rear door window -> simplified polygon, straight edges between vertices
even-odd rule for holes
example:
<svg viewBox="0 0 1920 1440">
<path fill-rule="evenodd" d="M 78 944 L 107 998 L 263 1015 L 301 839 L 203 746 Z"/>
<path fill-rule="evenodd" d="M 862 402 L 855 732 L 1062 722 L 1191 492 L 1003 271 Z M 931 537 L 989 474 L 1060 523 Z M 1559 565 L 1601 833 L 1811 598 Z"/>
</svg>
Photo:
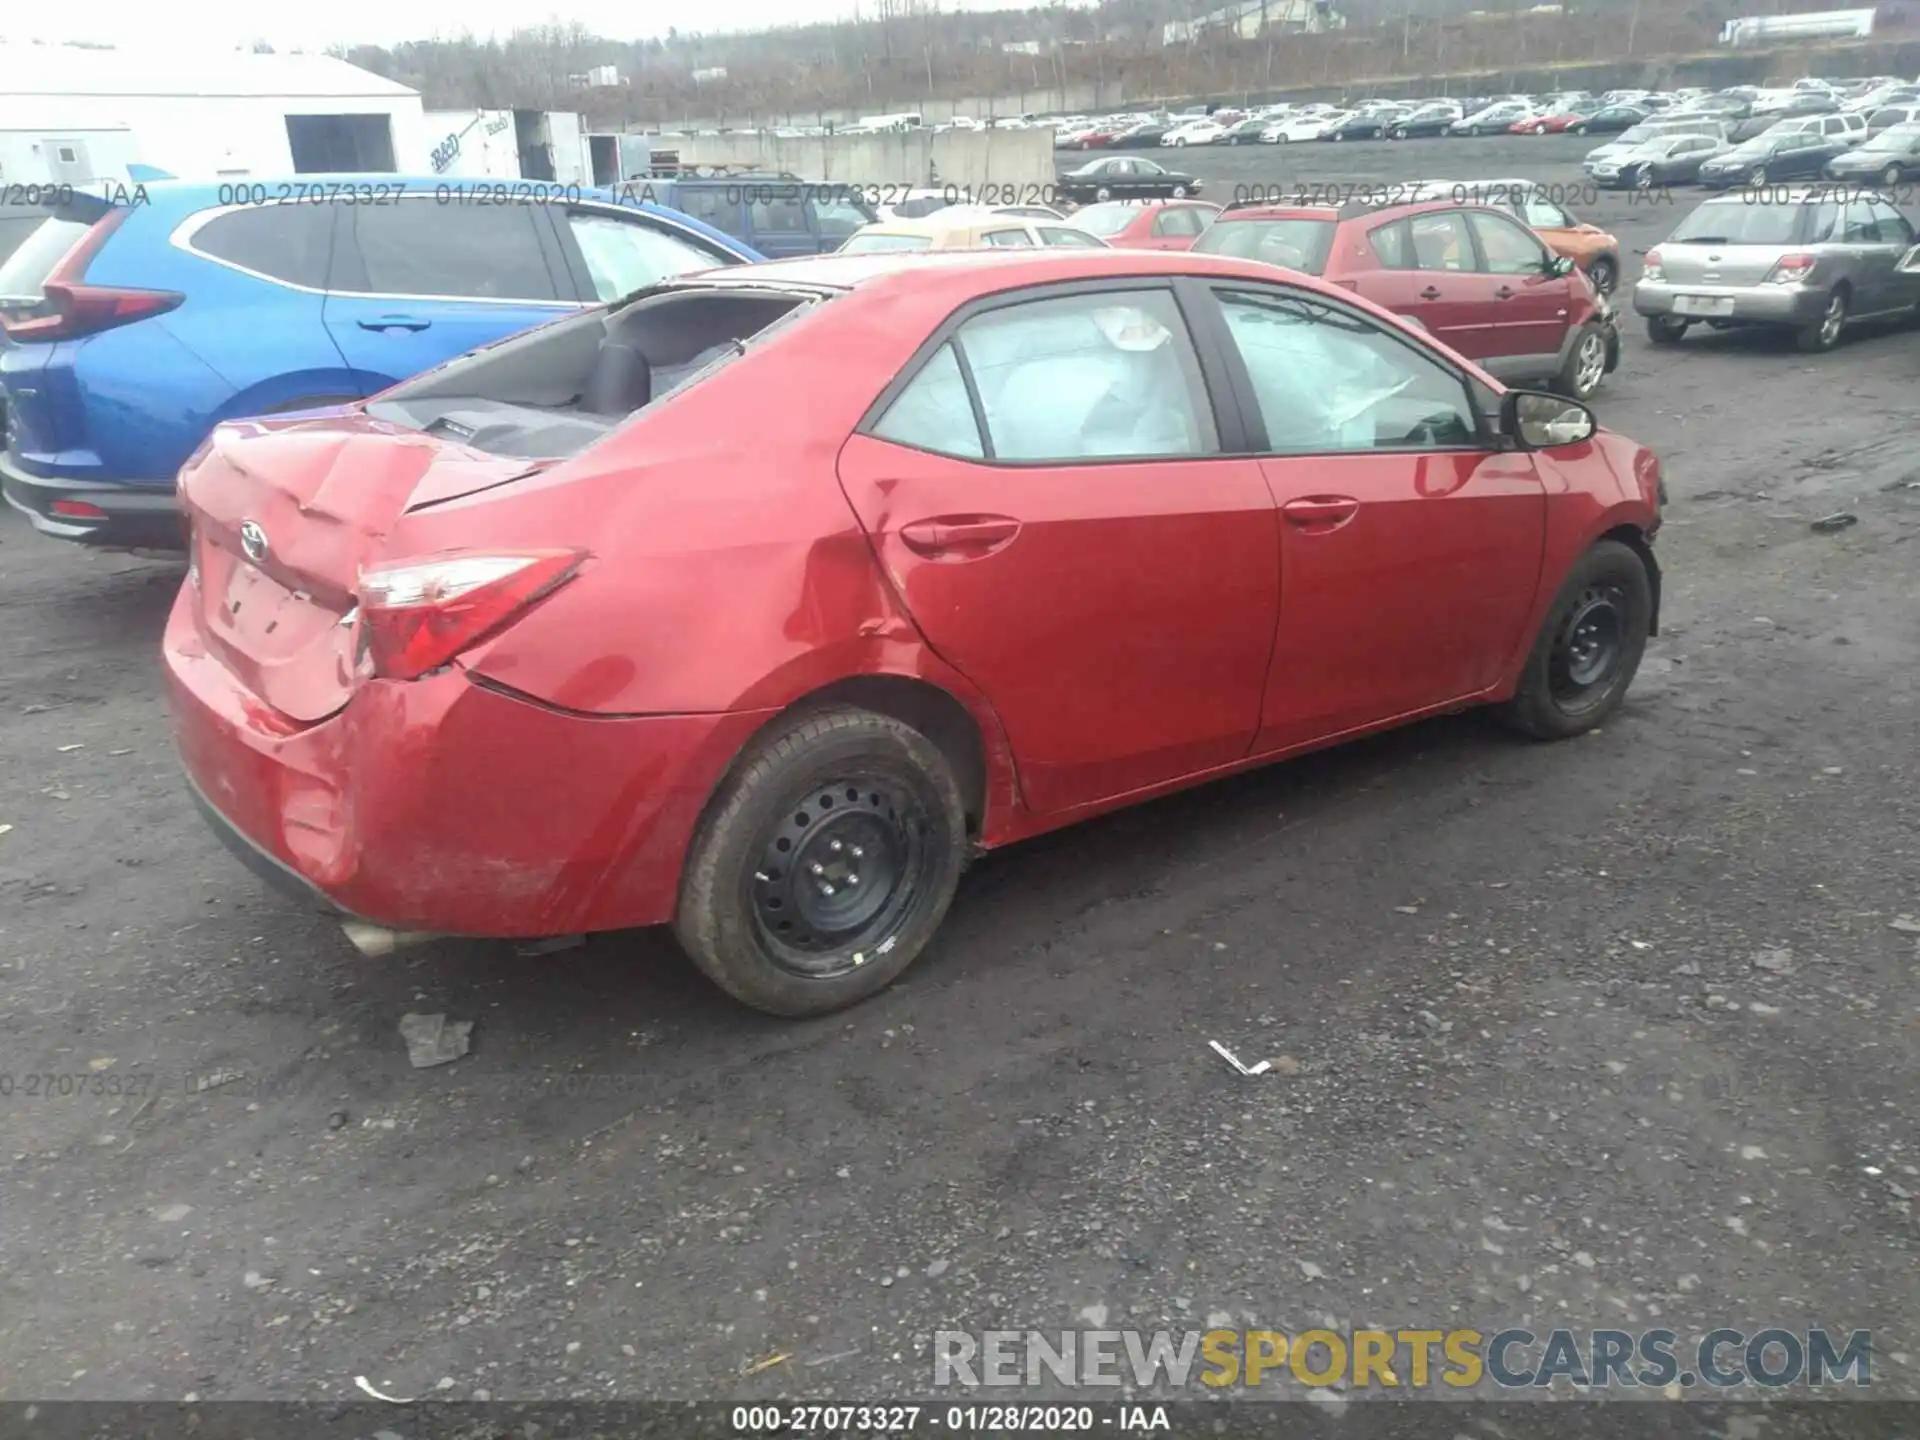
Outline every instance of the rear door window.
<svg viewBox="0 0 1920 1440">
<path fill-rule="evenodd" d="M 1548 252 L 1531 232 L 1503 216 L 1473 211 L 1467 218 L 1478 240 L 1486 271 L 1493 274 L 1520 275 L 1542 273 L 1549 259 Z"/>
<path fill-rule="evenodd" d="M 806 202 L 812 213 L 814 229 L 825 239 L 837 242 L 843 241 L 865 225 L 873 222 L 875 217 L 849 197 L 822 189 L 809 192 Z"/>
<path fill-rule="evenodd" d="M 988 232 L 982 237 L 990 245 L 1004 247 L 1032 247 L 1033 241 L 1024 228 L 1011 228 Z"/>
<path fill-rule="evenodd" d="M 808 228 L 807 212 L 797 187 L 787 186 L 752 186 L 748 193 L 749 224 L 754 234 L 791 234 L 807 232 Z"/>
<path fill-rule="evenodd" d="M 1477 264 L 1472 242 L 1463 216 L 1460 212 L 1442 211 L 1412 216 L 1405 222 L 1414 269 L 1425 271 L 1465 272 L 1475 270 Z"/>
<path fill-rule="evenodd" d="M 479 300 L 552 302 L 577 299 L 550 229 L 543 235 L 540 227 L 548 222 L 540 206 L 522 203 L 464 206 L 442 205 L 425 196 L 381 207 L 317 207 L 342 210 L 340 256 L 328 288 L 341 292 Z"/>
<path fill-rule="evenodd" d="M 724 233 L 738 237 L 744 232 L 738 187 L 714 185 L 697 185 L 682 183 L 677 188 L 672 199 L 673 207 Z"/>
<path fill-rule="evenodd" d="M 971 380 L 985 424 L 987 454 L 1001 462 L 1041 464 L 1217 454 L 1220 446 L 1193 344 L 1170 290 L 1151 289 L 1096 292 L 1017 302 L 973 317 L 963 324 L 952 343 L 956 359 Z"/>
<path fill-rule="evenodd" d="M 1156 217 L 1152 233 L 1158 237 L 1179 237 L 1196 236 L 1205 228 L 1204 213 L 1191 206 L 1178 206 L 1163 209 Z"/>
<path fill-rule="evenodd" d="M 190 243 L 194 251 L 256 274 L 293 285 L 316 290 L 326 287 L 335 213 L 343 207 L 328 205 L 284 205 L 280 206 L 250 206 L 216 215 L 198 228 Z"/>
</svg>

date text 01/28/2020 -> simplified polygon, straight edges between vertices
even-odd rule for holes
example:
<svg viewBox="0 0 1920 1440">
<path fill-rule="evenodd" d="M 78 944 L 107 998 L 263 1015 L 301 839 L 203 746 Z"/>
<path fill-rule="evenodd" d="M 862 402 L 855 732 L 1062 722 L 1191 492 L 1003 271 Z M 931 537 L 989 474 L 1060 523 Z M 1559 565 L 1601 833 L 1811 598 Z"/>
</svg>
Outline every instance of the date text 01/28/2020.
<svg viewBox="0 0 1920 1440">
<path fill-rule="evenodd" d="M 1164 1406 L 1129 1404 L 1101 1408 L 1085 1405 L 975 1404 L 950 1406 L 781 1404 L 734 1406 L 730 1427 L 738 1434 L 904 1434 L 923 1429 L 968 1433 L 1002 1434 L 1012 1432 L 1052 1435 L 1091 1432 L 1104 1428 L 1126 1431 L 1166 1431 L 1172 1428 Z"/>
</svg>

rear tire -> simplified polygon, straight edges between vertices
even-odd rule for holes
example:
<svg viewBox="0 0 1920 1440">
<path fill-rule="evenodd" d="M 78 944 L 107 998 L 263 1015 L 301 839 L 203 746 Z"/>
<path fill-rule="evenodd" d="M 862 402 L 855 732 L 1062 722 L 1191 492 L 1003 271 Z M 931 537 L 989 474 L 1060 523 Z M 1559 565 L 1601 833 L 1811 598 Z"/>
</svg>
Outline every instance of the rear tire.
<svg viewBox="0 0 1920 1440">
<path fill-rule="evenodd" d="M 1649 340 L 1656 345 L 1666 346 L 1677 345 L 1684 337 L 1689 327 L 1689 322 L 1670 316 L 1652 316 L 1647 319 L 1646 329 Z"/>
<path fill-rule="evenodd" d="M 1590 264 L 1587 271 L 1588 277 L 1597 292 L 1603 296 L 1611 295 L 1618 283 L 1618 263 L 1608 256 L 1598 256 Z"/>
<path fill-rule="evenodd" d="M 1883 186 L 1890 189 L 1898 186 L 1903 177 L 1903 169 L 1898 165 L 1889 165 L 1882 175 Z"/>
<path fill-rule="evenodd" d="M 1585 136 L 1588 132 L 1588 127 L 1584 124 L 1577 124 L 1570 128 L 1573 134 Z"/>
<path fill-rule="evenodd" d="M 853 707 L 804 713 L 755 742 L 714 797 L 689 849 L 674 925 L 680 943 L 702 972 L 741 1003 L 783 1018 L 820 1015 L 846 1008 L 886 988 L 918 957 L 944 917 L 964 867 L 968 845 L 963 802 L 947 759 L 929 738 L 899 720 Z"/>
<path fill-rule="evenodd" d="M 1619 708 L 1642 660 L 1652 621 L 1652 585 L 1645 563 L 1632 548 L 1616 540 L 1601 540 L 1576 562 L 1546 615 L 1514 697 L 1496 712 L 1505 723 L 1534 739 L 1547 740 L 1569 739 L 1598 727 Z"/>
<path fill-rule="evenodd" d="M 1834 349 L 1842 338 L 1850 311 L 1850 294 L 1844 286 L 1838 286 L 1830 293 L 1821 318 L 1796 330 L 1796 344 L 1801 351 L 1807 353 L 1822 353 Z"/>
</svg>

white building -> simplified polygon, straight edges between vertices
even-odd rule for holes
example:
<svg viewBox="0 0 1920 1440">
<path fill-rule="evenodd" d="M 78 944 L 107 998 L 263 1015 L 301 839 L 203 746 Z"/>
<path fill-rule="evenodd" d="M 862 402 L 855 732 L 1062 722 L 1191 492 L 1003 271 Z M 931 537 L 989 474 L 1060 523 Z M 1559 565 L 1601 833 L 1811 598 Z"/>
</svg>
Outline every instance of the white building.
<svg viewBox="0 0 1920 1440">
<path fill-rule="evenodd" d="M 418 92 L 328 56 L 210 52 L 157 54 L 148 49 L 104 50 L 0 42 L 0 135 L 9 183 L 35 154 L 30 145 L 75 151 L 74 140 L 91 155 L 91 136 L 131 135 L 136 161 L 185 179 L 333 172 L 431 172 L 429 153 L 440 137 L 429 139 Z M 95 162 L 90 168 L 113 175 L 114 165 Z M 20 173 L 20 182 L 58 177 Z"/>
<path fill-rule="evenodd" d="M 1163 26 L 1162 45 L 1191 43 L 1205 36 L 1226 34 L 1248 39 L 1279 32 L 1312 33 L 1344 27 L 1345 21 L 1326 0 L 1238 0 L 1234 3 L 1188 20 L 1169 22 Z"/>
</svg>

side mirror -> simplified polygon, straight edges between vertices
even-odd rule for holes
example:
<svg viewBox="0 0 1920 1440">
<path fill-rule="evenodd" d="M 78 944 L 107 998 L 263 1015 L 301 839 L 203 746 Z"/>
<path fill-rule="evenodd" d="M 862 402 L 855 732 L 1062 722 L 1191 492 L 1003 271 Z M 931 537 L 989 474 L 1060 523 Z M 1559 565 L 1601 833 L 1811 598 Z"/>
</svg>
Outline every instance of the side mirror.
<svg viewBox="0 0 1920 1440">
<path fill-rule="evenodd" d="M 1546 272 L 1549 276 L 1556 278 L 1563 278 L 1573 273 L 1576 267 L 1575 263 L 1570 257 L 1555 255 L 1550 257 L 1547 263 Z"/>
<path fill-rule="evenodd" d="M 1503 397 L 1500 415 L 1500 432 L 1517 449 L 1525 451 L 1543 450 L 1579 444 L 1591 439 L 1598 429 L 1597 419 L 1585 406 L 1561 396 L 1536 391 L 1510 391 Z"/>
</svg>

